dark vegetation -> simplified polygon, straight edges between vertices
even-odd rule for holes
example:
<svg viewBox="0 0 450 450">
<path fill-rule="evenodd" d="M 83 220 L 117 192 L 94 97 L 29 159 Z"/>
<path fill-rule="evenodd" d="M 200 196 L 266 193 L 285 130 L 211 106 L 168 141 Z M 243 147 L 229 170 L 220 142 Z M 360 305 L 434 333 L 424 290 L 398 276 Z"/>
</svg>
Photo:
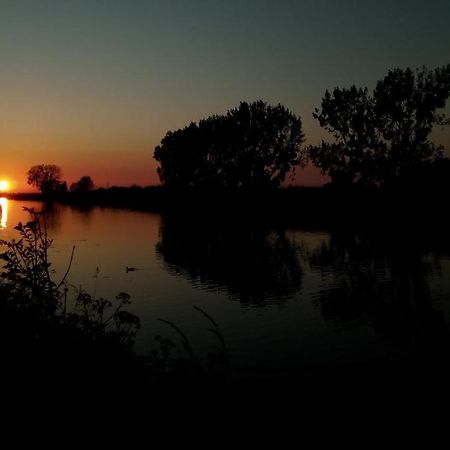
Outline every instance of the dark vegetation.
<svg viewBox="0 0 450 450">
<path fill-rule="evenodd" d="M 155 150 L 154 157 L 160 164 L 158 171 L 162 184 L 173 189 L 199 188 L 204 189 L 263 189 L 280 186 L 292 168 L 301 162 L 300 147 L 304 140 L 301 120 L 281 105 L 273 106 L 259 101 L 251 104 L 243 102 L 236 108 L 229 111 L 224 115 L 215 115 L 176 131 L 169 131 Z"/>
<path fill-rule="evenodd" d="M 424 165 L 413 182 L 392 188 L 356 185 L 344 186 L 329 185 L 324 187 L 288 187 L 264 191 L 215 191 L 192 189 L 178 191 L 169 189 L 163 186 L 151 187 L 112 187 L 108 189 L 97 189 L 85 194 L 70 193 L 58 196 L 52 199 L 84 209 L 88 209 L 95 206 L 121 208 L 162 213 L 171 216 L 196 216 L 226 223 L 234 220 L 236 224 L 244 220 L 275 224 L 301 223 L 308 227 L 324 227 L 347 223 L 360 224 L 376 222 L 385 224 L 411 220 L 425 223 L 435 221 L 436 225 L 447 222 L 446 202 L 450 189 L 450 159 L 443 158 L 431 163 Z M 19 200 L 46 200 L 39 194 L 7 194 L 9 198 Z"/>
<path fill-rule="evenodd" d="M 93 181 L 90 176 L 84 176 L 80 178 L 78 182 L 72 183 L 70 187 L 70 192 L 77 195 L 84 195 L 94 190 L 95 186 Z"/>
<path fill-rule="evenodd" d="M 334 184 L 343 185 L 359 184 L 394 188 L 401 184 L 416 184 L 421 171 L 427 170 L 427 165 L 439 159 L 442 155 L 442 148 L 430 142 L 429 135 L 435 125 L 445 125 L 449 123 L 445 116 L 437 112 L 444 107 L 450 92 L 450 65 L 431 71 L 424 69 L 415 72 L 410 69 L 389 71 L 388 75 L 378 82 L 371 96 L 367 89 L 354 86 L 348 89 L 335 88 L 332 93 L 326 92 L 319 109 L 313 114 L 323 128 L 333 136 L 333 142 L 323 142 L 318 146 L 311 146 L 308 150 L 309 156 L 313 163 L 325 173 L 330 175 Z"/>
<path fill-rule="evenodd" d="M 51 388 L 53 392 L 64 389 L 65 383 L 77 382 L 85 388 L 97 377 L 120 377 L 138 362 L 131 350 L 135 332 L 139 326 L 139 319 L 122 309 L 129 301 L 127 294 L 122 293 L 118 295 L 114 304 L 104 299 L 96 299 L 80 289 L 71 305 L 70 287 L 65 276 L 58 283 L 53 280 L 48 254 L 51 243 L 39 214 L 31 210 L 32 218 L 27 224 L 20 223 L 16 228 L 19 235 L 18 240 L 0 242 L 6 249 L 1 255 L 3 263 L 0 286 L 1 332 L 1 344 L 4 368 L 3 377 L 8 378 L 12 385 L 29 391 Z"/>
<path fill-rule="evenodd" d="M 42 164 L 31 167 L 27 174 L 27 183 L 35 187 L 45 196 L 49 197 L 67 192 L 67 183 L 61 180 L 62 176 L 62 172 L 60 167 L 56 165 L 50 165 Z"/>
<path fill-rule="evenodd" d="M 135 335 L 140 326 L 139 318 L 125 309 L 131 299 L 127 293 L 119 293 L 113 301 L 92 296 L 81 288 L 76 288 L 69 283 L 68 278 L 73 257 L 73 251 L 65 275 L 56 282 L 47 253 L 53 242 L 47 235 L 45 216 L 29 209 L 31 221 L 17 226 L 18 240 L 0 242 L 4 249 L 0 256 L 3 263 L 0 282 L 0 349 L 2 356 L 2 377 L 18 396 L 41 395 L 48 400 L 60 396 L 62 400 L 69 392 L 73 395 L 81 395 L 83 400 L 94 395 L 101 401 L 111 394 L 118 396 L 115 400 L 132 399 L 133 395 L 152 396 L 153 401 L 172 396 L 189 395 L 192 390 L 201 389 L 200 393 L 217 382 L 224 388 L 230 379 L 230 371 L 225 343 L 216 322 L 203 310 L 196 308 L 205 318 L 205 324 L 218 341 L 217 348 L 204 357 L 195 354 L 187 336 L 174 323 L 160 319 L 176 331 L 186 356 L 172 359 L 171 352 L 177 344 L 171 339 L 155 336 L 155 347 L 146 354 L 137 355 L 133 348 Z"/>
</svg>

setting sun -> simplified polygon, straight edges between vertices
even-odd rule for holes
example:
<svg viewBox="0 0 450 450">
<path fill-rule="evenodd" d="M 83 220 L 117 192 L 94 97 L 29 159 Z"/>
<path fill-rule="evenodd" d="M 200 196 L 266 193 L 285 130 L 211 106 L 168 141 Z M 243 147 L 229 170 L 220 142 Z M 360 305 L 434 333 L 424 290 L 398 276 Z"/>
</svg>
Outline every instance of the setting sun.
<svg viewBox="0 0 450 450">
<path fill-rule="evenodd" d="M 1 180 L 0 183 L 0 191 L 2 192 L 7 191 L 9 190 L 10 184 L 9 182 L 5 180 Z"/>
</svg>

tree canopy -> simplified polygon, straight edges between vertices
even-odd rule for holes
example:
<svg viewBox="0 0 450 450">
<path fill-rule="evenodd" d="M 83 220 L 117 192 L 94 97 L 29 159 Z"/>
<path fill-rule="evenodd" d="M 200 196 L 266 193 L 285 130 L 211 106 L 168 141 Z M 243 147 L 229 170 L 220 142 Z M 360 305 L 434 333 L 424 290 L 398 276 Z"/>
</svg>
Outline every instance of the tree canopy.
<svg viewBox="0 0 450 450">
<path fill-rule="evenodd" d="M 83 176 L 76 182 L 71 184 L 70 189 L 72 193 L 82 194 L 87 193 L 93 190 L 95 187 L 94 183 L 90 176 Z"/>
<path fill-rule="evenodd" d="M 272 106 L 262 101 L 251 103 L 242 102 L 237 108 L 229 110 L 225 115 L 214 115 L 175 131 L 169 131 L 154 152 L 154 157 L 160 164 L 158 171 L 161 182 L 167 186 L 177 188 L 195 187 L 206 188 L 224 188 L 277 187 L 283 182 L 290 170 L 301 162 L 301 145 L 304 141 L 301 119 L 281 105 Z"/>
<path fill-rule="evenodd" d="M 65 190 L 67 190 L 67 187 L 65 183 L 61 181 L 62 173 L 61 168 L 56 165 L 48 165 L 42 164 L 31 167 L 27 174 L 27 183 L 39 189 L 42 193 L 47 195 L 58 192 L 64 189 L 63 186 L 65 186 Z"/>
<path fill-rule="evenodd" d="M 397 69 L 389 71 L 385 78 L 378 82 L 371 96 L 367 90 L 353 86 L 348 89 L 335 88 L 332 93 L 327 90 L 322 100 L 321 109 L 316 109 L 313 115 L 324 129 L 334 137 L 334 142 L 323 142 L 319 145 L 310 147 L 308 153 L 312 162 L 337 183 L 347 183 L 358 182 L 364 184 L 387 185 L 395 184 L 396 180 L 406 177 L 421 165 L 432 161 L 441 156 L 441 148 L 429 141 L 429 136 L 434 126 L 448 124 L 446 117 L 436 111 L 444 107 L 450 93 L 450 65 L 429 71 L 425 68 L 414 71 L 410 69 Z"/>
</svg>

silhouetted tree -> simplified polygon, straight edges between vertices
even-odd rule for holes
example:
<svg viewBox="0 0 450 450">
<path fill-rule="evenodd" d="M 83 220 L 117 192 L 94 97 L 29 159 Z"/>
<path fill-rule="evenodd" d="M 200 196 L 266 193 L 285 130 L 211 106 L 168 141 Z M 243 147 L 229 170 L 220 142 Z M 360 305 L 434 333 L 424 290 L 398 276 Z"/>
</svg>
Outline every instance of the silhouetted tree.
<svg viewBox="0 0 450 450">
<path fill-rule="evenodd" d="M 320 168 L 322 172 L 330 175 L 334 183 L 343 184 L 348 184 L 353 182 L 355 178 L 364 181 L 372 181 L 374 174 L 370 173 L 374 168 L 373 162 L 376 154 L 376 131 L 374 127 L 373 106 L 373 101 L 368 95 L 367 89 L 359 89 L 353 86 L 349 89 L 343 89 L 335 88 L 332 94 L 327 90 L 322 101 L 321 110 L 316 109 L 313 115 L 319 122 L 322 127 L 333 135 L 335 142 L 331 143 L 322 142 L 320 146 L 309 147 L 309 155 L 315 165 Z"/>
<path fill-rule="evenodd" d="M 168 132 L 154 152 L 154 157 L 160 164 L 158 171 L 161 181 L 164 185 L 177 188 L 194 187 L 240 188 L 255 187 L 277 187 L 282 183 L 290 170 L 301 162 L 301 145 L 304 140 L 301 119 L 281 105 L 271 106 L 261 101 L 251 103 L 242 102 L 238 107 L 229 111 L 224 115 L 215 115 L 196 123 L 192 123 L 183 129 Z"/>
<path fill-rule="evenodd" d="M 364 184 L 391 185 L 415 171 L 422 165 L 428 163 L 441 156 L 441 148 L 432 143 L 428 139 L 434 125 L 449 124 L 444 115 L 436 112 L 443 108 L 450 93 L 450 65 L 431 71 L 426 70 L 396 69 L 388 72 L 387 76 L 378 82 L 372 96 L 368 95 L 368 90 L 353 86 L 349 89 L 335 88 L 332 94 L 326 90 L 320 109 L 316 109 L 313 115 L 325 129 L 333 135 L 334 143 L 323 142 L 318 146 L 310 147 L 308 153 L 313 163 L 325 173 L 329 174 L 334 182 L 347 184 L 357 182 Z"/>
<path fill-rule="evenodd" d="M 81 193 L 79 194 L 87 193 L 93 190 L 95 186 L 93 181 L 90 176 L 83 176 L 76 182 L 71 184 L 70 189 L 71 193 Z"/>
<path fill-rule="evenodd" d="M 382 169 L 384 181 L 388 183 L 394 182 L 397 177 L 406 176 L 419 165 L 425 162 L 429 162 L 442 155 L 442 147 L 434 145 L 428 139 L 434 125 L 443 125 L 448 123 L 444 114 L 440 114 L 435 111 L 444 107 L 450 94 L 450 64 L 445 67 L 438 68 L 433 71 L 422 70 L 414 72 L 410 69 L 403 70 L 397 69 L 389 72 L 385 78 L 378 82 L 373 96 L 375 116 L 377 121 L 376 125 L 380 132 L 380 148 L 384 156 L 382 160 Z"/>
<path fill-rule="evenodd" d="M 59 184 L 57 188 L 57 192 L 63 193 L 67 193 L 68 191 L 67 182 L 66 181 L 59 183 Z"/>
<path fill-rule="evenodd" d="M 52 194 L 57 192 L 61 192 L 65 187 L 65 191 L 67 191 L 67 184 L 61 182 L 61 178 L 62 174 L 60 167 L 55 165 L 38 165 L 31 167 L 27 174 L 28 178 L 28 184 L 34 186 L 40 190 L 44 194 Z"/>
</svg>

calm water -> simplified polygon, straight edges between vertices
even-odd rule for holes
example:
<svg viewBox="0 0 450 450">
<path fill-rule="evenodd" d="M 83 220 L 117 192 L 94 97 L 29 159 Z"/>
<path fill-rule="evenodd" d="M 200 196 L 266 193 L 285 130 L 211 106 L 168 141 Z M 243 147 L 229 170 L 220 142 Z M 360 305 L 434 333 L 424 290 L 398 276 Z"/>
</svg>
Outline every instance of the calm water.
<svg viewBox="0 0 450 450">
<path fill-rule="evenodd" d="M 94 208 L 85 211 L 68 206 L 55 205 L 49 216 L 49 233 L 54 240 L 51 258 L 57 281 L 66 270 L 72 247 L 76 248 L 69 279 L 74 292 L 81 287 L 96 296 L 112 298 L 120 292 L 128 292 L 132 298 L 131 310 L 141 316 L 142 328 L 138 334 L 137 349 L 144 352 L 152 349 L 155 334 L 176 338 L 169 327 L 156 320 L 162 318 L 174 322 L 188 335 L 199 354 L 205 355 L 216 343 L 207 329 L 208 323 L 192 306 L 197 305 L 208 312 L 220 325 L 229 348 L 232 364 L 237 374 L 251 374 L 255 368 L 259 376 L 283 376 L 298 369 L 318 377 L 325 373 L 349 370 L 362 374 L 373 369 L 389 371 L 405 363 L 422 364 L 424 355 L 435 355 L 434 364 L 447 355 L 450 312 L 450 246 L 436 236 L 422 235 L 403 229 L 377 233 L 332 232 L 246 224 L 232 218 L 225 223 L 208 223 L 194 217 L 173 217 L 127 210 Z M 41 208 L 40 204 L 2 200 L 2 217 L 0 225 L 0 239 L 16 238 L 15 224 L 30 219 L 22 206 Z M 137 268 L 127 272 L 126 266 Z"/>
</svg>

